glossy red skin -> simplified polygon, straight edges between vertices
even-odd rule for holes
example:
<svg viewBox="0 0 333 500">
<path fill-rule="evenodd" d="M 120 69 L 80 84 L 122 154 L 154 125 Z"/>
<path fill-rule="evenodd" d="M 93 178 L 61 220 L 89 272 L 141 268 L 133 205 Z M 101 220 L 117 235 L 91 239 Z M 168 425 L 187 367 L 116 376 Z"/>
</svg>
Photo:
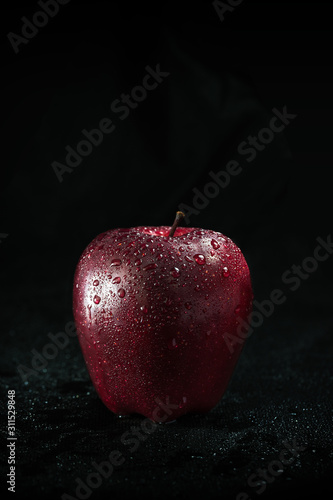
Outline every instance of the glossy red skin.
<svg viewBox="0 0 333 500">
<path fill-rule="evenodd" d="M 74 280 L 73 309 L 79 340 L 91 379 L 97 392 L 104 403 L 110 410 L 119 415 L 138 413 L 156 421 L 172 421 L 189 412 L 194 413 L 208 412 L 218 403 L 225 391 L 243 345 L 243 341 L 234 343 L 232 354 L 225 337 L 226 333 L 236 336 L 239 317 L 246 319 L 251 311 L 253 297 L 249 270 L 241 250 L 227 237 L 214 231 L 191 228 L 177 228 L 174 237 L 168 238 L 169 226 L 110 230 L 96 237 L 83 252 L 76 269 Z M 157 401 L 170 402 L 169 410 L 159 410 Z M 199 257 L 194 255 L 204 256 L 205 262 Z"/>
</svg>

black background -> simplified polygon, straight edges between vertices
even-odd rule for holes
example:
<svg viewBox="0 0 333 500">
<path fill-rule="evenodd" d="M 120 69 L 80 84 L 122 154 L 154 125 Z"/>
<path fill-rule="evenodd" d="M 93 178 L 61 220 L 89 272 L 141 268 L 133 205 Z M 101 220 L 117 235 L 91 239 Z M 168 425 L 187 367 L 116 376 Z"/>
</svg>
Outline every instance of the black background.
<svg viewBox="0 0 333 500">
<path fill-rule="evenodd" d="M 278 498 L 287 493 L 295 498 L 318 497 L 323 492 L 332 471 L 332 257 L 325 262 L 293 293 L 281 281 L 282 273 L 312 255 L 319 235 L 325 240 L 331 231 L 332 87 L 331 15 L 326 3 L 243 2 L 221 21 L 211 2 L 158 3 L 82 2 L 72 0 L 15 54 L 6 36 L 10 31 L 20 34 L 23 15 L 30 19 L 39 8 L 37 2 L 2 4 L 2 144 L 0 233 L 8 235 L 0 240 L 1 289 L 1 397 L 3 434 L 6 438 L 6 390 L 17 390 L 17 499 L 28 494 L 59 499 L 64 492 L 75 496 L 75 477 L 85 478 L 93 470 L 90 462 L 106 460 L 111 450 L 120 448 L 127 460 L 91 494 L 91 498 L 125 498 L 143 494 L 148 498 L 184 498 L 205 491 L 208 498 L 234 498 L 244 490 L 252 499 L 259 496 L 246 482 L 251 473 L 277 459 L 285 439 L 307 447 L 266 489 L 261 498 Z M 132 454 L 120 441 L 122 434 L 143 421 L 138 415 L 119 420 L 105 408 L 92 388 L 76 337 L 47 367 L 24 384 L 17 371 L 17 365 L 31 366 L 31 349 L 41 350 L 48 341 L 47 333 L 62 331 L 72 318 L 71 303 L 74 268 L 83 249 L 99 232 L 118 227 L 171 224 L 180 203 L 193 204 L 193 188 L 204 189 L 211 171 L 219 172 L 231 158 L 239 161 L 244 170 L 198 214 L 191 216 L 190 226 L 212 229 L 228 235 L 240 246 L 249 264 L 256 300 L 265 300 L 274 288 L 282 288 L 288 298 L 248 340 L 228 389 L 220 404 L 205 417 L 187 416 L 172 424 L 161 426 Z M 73 147 L 83 138 L 81 130 L 95 128 L 103 117 L 113 118 L 116 128 L 72 173 L 65 174 L 60 184 L 50 164 L 54 161 L 64 162 L 67 144 Z M 157 67 L 171 74 L 122 122 L 110 109 L 112 101 L 142 82 L 146 66 Z M 268 125 L 273 108 L 283 109 L 298 116 L 250 163 L 237 153 L 238 144 Z M 4 464 L 0 482 L 5 486 L 7 449 L 4 442 Z"/>
</svg>

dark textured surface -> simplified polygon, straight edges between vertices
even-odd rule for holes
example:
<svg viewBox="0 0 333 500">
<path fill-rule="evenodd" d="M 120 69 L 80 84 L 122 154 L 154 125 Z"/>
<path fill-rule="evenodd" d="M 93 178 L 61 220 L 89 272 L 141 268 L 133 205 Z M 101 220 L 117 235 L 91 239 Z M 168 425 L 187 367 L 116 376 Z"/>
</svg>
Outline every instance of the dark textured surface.
<svg viewBox="0 0 333 500">
<path fill-rule="evenodd" d="M 7 389 L 16 389 L 17 421 L 17 492 L 8 498 L 60 498 L 65 492 L 75 497 L 76 477 L 85 480 L 93 470 L 92 461 L 106 461 L 112 450 L 120 450 L 125 460 L 88 498 L 138 498 L 191 498 L 196 492 L 207 498 L 234 499 L 243 491 L 253 498 L 323 498 L 325 487 L 332 493 L 332 295 L 333 256 L 303 280 L 295 293 L 281 276 L 313 254 L 318 236 L 325 240 L 332 230 L 331 202 L 332 128 L 331 16 L 324 3 L 244 2 L 221 23 L 210 2 L 189 3 L 181 13 L 179 6 L 153 10 L 141 3 L 132 8 L 127 3 L 107 2 L 77 2 L 73 0 L 15 55 L 6 37 L 8 31 L 20 32 L 22 15 L 31 18 L 37 8 L 35 2 L 2 4 L 3 94 L 0 218 L 0 238 L 1 308 L 1 434 L 7 438 L 5 402 Z M 222 402 L 206 416 L 187 416 L 172 424 L 158 426 L 133 452 L 123 439 L 144 421 L 138 416 L 119 419 L 105 408 L 92 388 L 76 337 L 25 384 L 16 370 L 20 364 L 31 368 L 32 348 L 40 352 L 49 341 L 48 333 L 63 332 L 71 317 L 73 273 L 82 250 L 99 232 L 119 227 L 171 224 L 180 203 L 193 204 L 193 187 L 203 192 L 212 172 L 218 173 L 231 159 L 237 159 L 244 170 L 191 220 L 189 225 L 223 232 L 241 248 L 249 265 L 256 300 L 267 300 L 274 287 L 283 290 L 287 299 L 249 338 Z M 52 161 L 64 161 L 66 145 L 75 146 L 82 138 L 82 128 L 93 129 L 103 117 L 113 117 L 118 128 L 60 184 L 51 167 Z M 146 67 L 159 65 L 171 75 L 122 121 L 111 113 L 110 103 L 142 81 Z M 284 108 L 298 117 L 249 164 L 237 151 L 239 144 L 268 124 L 274 108 Z M 293 440 L 305 448 L 260 495 L 246 481 L 261 468 L 267 468 Z M 7 448 L 1 441 L 1 487 L 5 487 Z"/>
<path fill-rule="evenodd" d="M 68 346 L 37 375 L 32 375 L 25 385 L 16 374 L 15 364 L 29 365 L 31 347 L 42 350 L 48 325 L 44 318 L 32 318 L 22 310 L 13 321 L 6 351 L 7 364 L 1 360 L 2 390 L 13 389 L 17 390 L 17 458 L 19 465 L 19 474 L 17 478 L 17 496 L 24 497 L 27 490 L 35 497 L 59 498 L 64 491 L 75 496 L 76 476 L 83 479 L 94 470 L 91 464 L 94 460 L 98 463 L 107 460 L 111 451 L 116 449 L 122 452 L 125 462 L 93 492 L 92 498 L 107 498 L 106 492 L 113 498 L 132 498 L 141 493 L 148 498 L 182 498 L 199 491 L 211 498 L 235 498 L 238 493 L 245 491 L 254 499 L 256 488 L 248 486 L 247 479 L 260 467 L 264 468 L 277 459 L 284 446 L 283 441 L 305 446 L 305 450 L 266 488 L 267 498 L 277 498 L 287 491 L 294 494 L 294 498 L 320 497 L 330 479 L 332 470 L 332 338 L 333 320 L 324 316 L 320 321 L 305 317 L 293 317 L 281 311 L 253 334 L 246 345 L 225 397 L 215 409 L 205 416 L 186 416 L 173 423 L 158 426 L 151 434 L 142 434 L 147 439 L 134 442 L 121 442 L 122 435 L 128 431 L 133 438 L 132 426 L 139 428 L 144 418 L 136 416 L 120 419 L 107 410 L 98 398 L 90 382 L 79 347 L 77 338 L 73 338 Z M 53 325 L 52 331 L 61 331 L 61 323 Z"/>
</svg>

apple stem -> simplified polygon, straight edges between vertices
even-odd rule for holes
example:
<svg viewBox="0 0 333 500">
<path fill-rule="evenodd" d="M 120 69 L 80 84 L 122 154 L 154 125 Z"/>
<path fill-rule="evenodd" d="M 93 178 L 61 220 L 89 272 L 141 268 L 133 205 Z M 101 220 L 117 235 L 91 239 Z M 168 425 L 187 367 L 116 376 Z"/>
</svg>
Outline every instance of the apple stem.
<svg viewBox="0 0 333 500">
<path fill-rule="evenodd" d="M 168 238 L 173 237 L 174 234 L 178 226 L 180 221 L 185 217 L 185 214 L 182 212 L 177 210 L 175 219 L 169 233 Z"/>
</svg>

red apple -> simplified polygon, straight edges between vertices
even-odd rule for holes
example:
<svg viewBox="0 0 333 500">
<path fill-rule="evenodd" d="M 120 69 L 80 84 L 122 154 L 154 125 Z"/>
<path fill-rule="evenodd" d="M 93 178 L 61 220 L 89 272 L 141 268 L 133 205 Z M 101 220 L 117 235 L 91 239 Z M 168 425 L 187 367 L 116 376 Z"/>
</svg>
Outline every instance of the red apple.
<svg viewBox="0 0 333 500">
<path fill-rule="evenodd" d="M 225 391 L 244 343 L 242 338 L 230 348 L 230 336 L 237 337 L 237 327 L 240 318 L 246 319 L 251 311 L 253 297 L 249 270 L 242 252 L 229 238 L 220 233 L 210 230 L 177 227 L 181 212 L 172 227 L 139 227 L 109 230 L 97 236 L 85 249 L 77 265 L 74 280 L 73 309 L 79 340 L 89 373 L 95 388 L 101 399 L 110 410 L 119 415 L 138 413 L 156 421 L 171 421 L 189 412 L 194 413 L 208 412 L 218 403 Z"/>
</svg>

